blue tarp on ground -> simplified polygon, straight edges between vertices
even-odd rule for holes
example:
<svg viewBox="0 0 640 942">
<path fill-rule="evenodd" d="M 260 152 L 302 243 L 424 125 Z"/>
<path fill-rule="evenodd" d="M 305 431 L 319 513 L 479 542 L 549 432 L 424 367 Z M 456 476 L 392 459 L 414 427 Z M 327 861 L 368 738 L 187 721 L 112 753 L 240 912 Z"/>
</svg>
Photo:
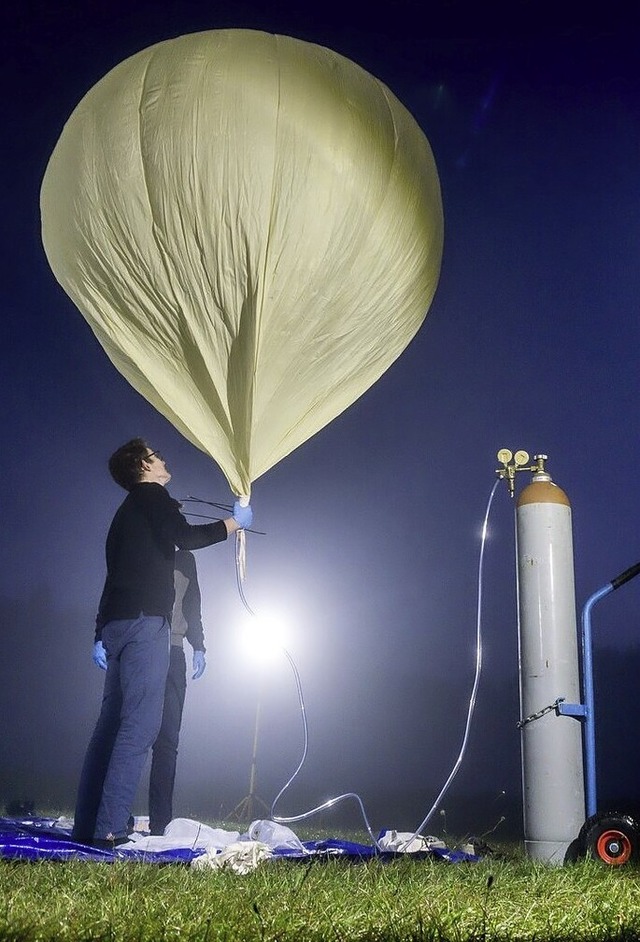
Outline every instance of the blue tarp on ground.
<svg viewBox="0 0 640 942">
<path fill-rule="evenodd" d="M 69 829 L 58 824 L 58 819 L 30 817 L 26 819 L 0 818 L 0 859 L 31 861 L 51 860 L 56 861 L 79 860 L 103 862 L 123 860 L 162 864 L 170 863 L 188 865 L 207 851 L 203 848 L 186 846 L 154 851 L 129 845 L 123 845 L 112 850 L 103 850 L 72 842 Z M 337 839 L 301 842 L 298 847 L 278 846 L 271 848 L 271 858 L 302 860 L 316 858 L 338 857 L 354 861 L 373 858 L 388 860 L 408 856 L 394 851 L 380 851 L 374 844 L 368 845 Z M 478 861 L 480 857 L 463 851 L 440 847 L 433 847 L 428 850 L 411 853 L 411 858 L 420 860 L 435 859 L 454 863 Z"/>
</svg>

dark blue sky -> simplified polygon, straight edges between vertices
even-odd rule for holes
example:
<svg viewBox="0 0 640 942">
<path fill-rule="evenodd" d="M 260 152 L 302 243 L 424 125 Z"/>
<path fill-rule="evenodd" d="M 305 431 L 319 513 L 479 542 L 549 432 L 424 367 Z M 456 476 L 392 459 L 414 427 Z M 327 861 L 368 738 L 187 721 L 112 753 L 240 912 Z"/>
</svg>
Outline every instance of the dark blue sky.
<svg viewBox="0 0 640 942">
<path fill-rule="evenodd" d="M 250 539 L 247 596 L 254 609 L 288 609 L 294 626 L 289 648 L 301 672 L 310 726 L 310 756 L 303 778 L 304 801 L 358 789 L 387 826 L 419 824 L 456 756 L 472 678 L 480 527 L 501 446 L 549 455 L 549 471 L 573 501 L 578 609 L 590 593 L 638 559 L 638 322 L 640 215 L 640 90 L 637 43 L 617 10 L 546 15 L 540 3 L 519 2 L 471 13 L 461 3 L 399 3 L 380 10 L 328 6 L 245 4 L 27 3 L 3 12 L 4 137 L 3 313 L 0 373 L 3 435 L 2 548 L 0 563 L 0 799 L 18 791 L 69 809 L 83 748 L 96 713 L 101 681 L 90 660 L 93 612 L 102 586 L 104 536 L 121 495 L 106 474 L 107 455 L 127 438 L 142 434 L 170 459 L 173 495 L 228 499 L 227 484 L 216 466 L 186 442 L 120 378 L 49 270 L 39 238 L 38 187 L 63 123 L 83 94 L 117 62 L 159 40 L 202 29 L 250 26 L 330 46 L 382 79 L 411 111 L 431 142 L 440 176 L 445 213 L 445 250 L 440 284 L 426 322 L 403 356 L 360 401 L 253 485 L 256 525 L 268 535 Z M 230 545 L 199 554 L 211 667 L 189 691 L 178 794 L 202 816 L 242 796 L 247 778 L 257 680 L 234 650 L 234 626 L 240 613 Z M 487 549 L 484 622 L 485 667 L 469 756 L 451 800 L 477 788 L 517 796 L 519 763 L 513 505 L 502 487 L 495 498 Z M 291 772 L 299 753 L 299 722 L 292 676 L 283 663 L 264 678 L 261 792 L 270 799 Z M 605 601 L 597 612 L 596 643 L 638 658 L 640 579 Z"/>
</svg>

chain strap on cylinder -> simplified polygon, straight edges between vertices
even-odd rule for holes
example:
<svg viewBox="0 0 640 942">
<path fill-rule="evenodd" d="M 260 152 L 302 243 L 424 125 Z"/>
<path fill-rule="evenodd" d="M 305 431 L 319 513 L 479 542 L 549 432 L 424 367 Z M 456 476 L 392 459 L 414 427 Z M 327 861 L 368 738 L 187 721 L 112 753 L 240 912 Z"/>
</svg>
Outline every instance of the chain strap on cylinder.
<svg viewBox="0 0 640 942">
<path fill-rule="evenodd" d="M 521 729 L 528 724 L 540 718 L 551 711 L 555 711 L 557 715 L 560 715 L 559 705 L 564 702 L 566 698 L 560 697 L 556 699 L 554 703 L 550 704 L 538 711 L 518 721 L 516 725 L 517 729 Z"/>
</svg>

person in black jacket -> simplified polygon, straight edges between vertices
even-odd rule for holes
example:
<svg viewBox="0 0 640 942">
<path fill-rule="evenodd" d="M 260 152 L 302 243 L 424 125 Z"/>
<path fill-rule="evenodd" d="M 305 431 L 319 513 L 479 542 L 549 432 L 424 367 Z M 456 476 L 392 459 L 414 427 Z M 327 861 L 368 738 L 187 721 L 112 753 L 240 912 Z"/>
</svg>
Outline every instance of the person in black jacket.
<svg viewBox="0 0 640 942">
<path fill-rule="evenodd" d="M 99 847 L 111 848 L 125 841 L 131 809 L 144 764 L 161 726 L 166 680 L 169 666 L 170 622 L 174 600 L 175 547 L 194 550 L 225 540 L 230 532 L 252 525 L 252 510 L 236 501 L 232 517 L 204 525 L 190 525 L 181 514 L 179 503 L 170 497 L 165 488 L 171 477 L 162 456 L 139 437 L 120 447 L 109 459 L 109 471 L 116 482 L 129 492 L 110 524 L 106 545 L 107 574 L 96 620 L 95 643 L 100 642 L 106 653 L 107 672 L 100 714 L 86 753 L 78 789 L 72 839 Z"/>
<path fill-rule="evenodd" d="M 175 586 L 175 598 L 171 623 L 170 665 L 166 683 L 161 728 L 152 748 L 152 758 L 149 785 L 149 826 L 151 835 L 162 835 L 173 816 L 173 798 L 180 730 L 186 691 L 187 678 L 186 661 L 183 643 L 185 638 L 193 648 L 192 679 L 197 681 L 202 675 L 206 667 L 204 636 L 201 611 L 201 595 L 198 583 L 196 563 L 193 553 L 187 550 L 176 550 L 174 578 Z"/>
</svg>

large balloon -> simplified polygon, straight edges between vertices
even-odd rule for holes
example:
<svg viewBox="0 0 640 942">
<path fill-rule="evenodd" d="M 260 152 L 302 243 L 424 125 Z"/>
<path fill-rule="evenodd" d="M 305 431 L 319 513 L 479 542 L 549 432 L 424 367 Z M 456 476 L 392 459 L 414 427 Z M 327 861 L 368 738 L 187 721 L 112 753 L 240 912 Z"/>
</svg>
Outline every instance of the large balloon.
<svg viewBox="0 0 640 942">
<path fill-rule="evenodd" d="M 191 34 L 152 46 L 118 65 L 90 90 L 71 115 L 49 161 L 41 191 L 43 243 L 54 274 L 85 317 L 108 356 L 129 382 L 194 444 L 218 463 L 236 494 L 250 494 L 250 483 L 334 418 L 374 383 L 405 348 L 423 321 L 436 288 L 442 253 L 443 222 L 438 178 L 429 143 L 413 118 L 387 87 L 354 63 L 323 47 L 287 37 L 236 29 Z"/>
</svg>

